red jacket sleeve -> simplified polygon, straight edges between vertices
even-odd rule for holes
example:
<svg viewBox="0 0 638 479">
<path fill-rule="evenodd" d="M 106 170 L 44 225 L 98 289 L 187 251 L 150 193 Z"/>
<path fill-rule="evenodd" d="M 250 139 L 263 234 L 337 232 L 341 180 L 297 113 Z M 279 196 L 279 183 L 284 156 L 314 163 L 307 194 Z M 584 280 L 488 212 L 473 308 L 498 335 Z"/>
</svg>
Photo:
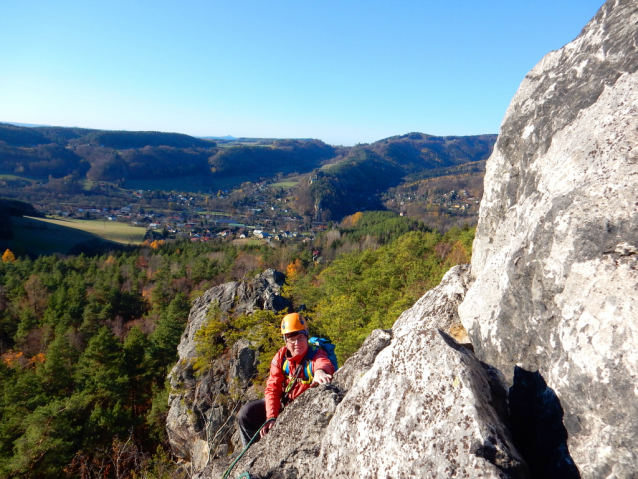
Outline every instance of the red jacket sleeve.
<svg viewBox="0 0 638 479">
<path fill-rule="evenodd" d="M 334 375 L 334 367 L 332 363 L 329 359 L 326 352 L 320 349 L 315 355 L 312 361 L 313 365 L 313 371 L 317 371 L 317 370 L 321 369 L 329 375 Z"/>
<path fill-rule="evenodd" d="M 278 417 L 281 406 L 281 397 L 283 393 L 285 381 L 285 376 L 281 368 L 283 361 L 283 356 L 287 350 L 285 346 L 278 351 L 278 352 L 271 361 L 270 369 L 270 373 L 264 393 L 266 406 L 266 414 L 268 418 Z"/>
</svg>

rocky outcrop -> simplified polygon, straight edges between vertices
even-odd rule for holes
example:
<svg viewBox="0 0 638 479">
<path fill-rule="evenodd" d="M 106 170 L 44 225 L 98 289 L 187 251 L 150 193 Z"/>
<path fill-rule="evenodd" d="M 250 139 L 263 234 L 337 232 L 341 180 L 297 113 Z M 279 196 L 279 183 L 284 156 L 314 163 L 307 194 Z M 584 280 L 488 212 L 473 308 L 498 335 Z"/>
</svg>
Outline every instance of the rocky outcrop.
<svg viewBox="0 0 638 479">
<path fill-rule="evenodd" d="M 527 466 L 513 445 L 507 426 L 507 392 L 502 375 L 495 369 L 478 361 L 472 352 L 459 344 L 447 333 L 451 331 L 458 335 L 461 328 L 456 311 L 469 285 L 467 267 L 456 267 L 448 272 L 439 286 L 425 294 L 411 309 L 404 312 L 391 330 L 378 330 L 371 334 L 360 349 L 335 375 L 333 384 L 309 390 L 287 407 L 265 439 L 252 446 L 237 464 L 231 478 L 247 470 L 253 478 L 421 477 L 427 478 L 468 477 L 501 478 L 528 478 Z M 231 460 L 227 459 L 212 462 L 199 478 L 220 477 Z"/>
<path fill-rule="evenodd" d="M 243 403 L 256 397 L 256 393 L 251 388 L 258 361 L 258 352 L 251 348 L 247 341 L 241 340 L 214 363 L 206 373 L 196 377 L 193 368 L 196 352 L 195 334 L 206 321 L 210 307 L 218 307 L 223 314 L 247 314 L 259 309 L 268 309 L 276 311 L 287 310 L 291 303 L 279 295 L 286 277 L 275 270 L 270 269 L 247 282 L 237 282 L 227 283 L 210 289 L 195 301 L 190 313 L 188 322 L 178 347 L 179 360 L 169 375 L 172 392 L 169 398 L 169 411 L 167 419 L 167 432 L 174 455 L 178 457 L 190 473 L 202 470 L 210 459 L 227 453 L 239 442 L 237 437 L 233 442 L 233 435 L 235 431 L 234 414 Z"/>
<path fill-rule="evenodd" d="M 243 456 L 231 477 L 248 470 L 253 478 L 413 477 L 586 478 L 635 478 L 638 461 L 638 149 L 638 2 L 633 0 L 608 0 L 575 41 L 549 54 L 527 75 L 508 110 L 493 155 L 489 158 L 471 269 L 456 267 L 397 320 L 391 331 L 376 330 L 335 375 L 333 384 L 308 390 L 283 412 L 272 431 Z M 219 477 L 231 461 L 228 457 L 211 461 L 199 478 Z"/>
<path fill-rule="evenodd" d="M 237 315 L 250 314 L 257 310 L 265 310 L 282 311 L 288 309 L 291 305 L 289 301 L 280 296 L 281 288 L 285 281 L 285 275 L 273 269 L 269 269 L 249 281 L 231 282 L 214 287 L 208 290 L 194 302 L 189 317 L 188 322 L 178 348 L 180 359 L 190 359 L 194 356 L 195 350 L 194 336 L 206 319 L 206 315 L 211 305 L 216 305 L 224 315 L 230 313 Z"/>
<path fill-rule="evenodd" d="M 472 260 L 472 274 L 475 280 L 460 309 L 461 320 L 469 333 L 479 358 L 501 369 L 512 388 L 514 422 L 520 423 L 528 442 L 524 448 L 536 477 L 579 477 L 575 465 L 583 478 L 636 478 L 638 454 L 638 142 L 638 3 L 626 0 L 608 0 L 575 41 L 549 54 L 527 75 L 507 111 L 493 155 L 487 162 L 485 185 Z M 554 420 L 526 421 L 524 415 L 540 415 L 551 410 Z M 553 454 L 540 453 L 551 442 L 555 443 Z"/>
</svg>

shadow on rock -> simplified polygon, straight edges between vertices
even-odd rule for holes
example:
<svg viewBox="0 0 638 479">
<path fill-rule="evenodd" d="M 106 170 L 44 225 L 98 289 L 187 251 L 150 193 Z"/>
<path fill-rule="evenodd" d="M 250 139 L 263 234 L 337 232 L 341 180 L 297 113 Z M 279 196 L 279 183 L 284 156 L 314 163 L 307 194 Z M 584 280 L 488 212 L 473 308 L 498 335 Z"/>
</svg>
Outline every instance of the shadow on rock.
<svg viewBox="0 0 638 479">
<path fill-rule="evenodd" d="M 563 409 L 557 395 L 548 386 L 540 373 L 527 371 L 519 367 L 515 367 L 513 384 L 509 392 L 511 427 L 515 446 L 529 464 L 533 479 L 580 479 L 580 474 L 568 451 L 567 442 L 568 435 L 563 422 Z"/>
</svg>

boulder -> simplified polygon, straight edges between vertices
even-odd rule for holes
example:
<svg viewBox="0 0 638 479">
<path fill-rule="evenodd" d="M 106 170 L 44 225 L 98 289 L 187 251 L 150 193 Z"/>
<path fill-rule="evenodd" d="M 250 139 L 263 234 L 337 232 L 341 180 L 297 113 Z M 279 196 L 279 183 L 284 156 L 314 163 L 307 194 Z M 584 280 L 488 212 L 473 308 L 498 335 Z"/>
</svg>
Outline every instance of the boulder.
<svg viewBox="0 0 638 479">
<path fill-rule="evenodd" d="M 250 281 L 227 283 L 210 289 L 195 301 L 190 313 L 188 322 L 178 347 L 179 359 L 169 375 L 172 392 L 169 397 L 169 410 L 166 424 L 169 441 L 174 454 L 182 463 L 189 474 L 202 470 L 211 458 L 225 455 L 241 442 L 234 436 L 235 430 L 234 415 L 244 402 L 257 398 L 252 386 L 252 380 L 257 371 L 258 353 L 246 340 L 241 340 L 212 364 L 211 368 L 199 377 L 193 372 L 193 363 L 196 357 L 195 333 L 205 324 L 209 308 L 218 307 L 224 314 L 248 314 L 260 309 L 268 309 L 276 311 L 287 310 L 291 303 L 279 295 L 286 276 L 270 268 Z"/>
<path fill-rule="evenodd" d="M 178 347 L 178 352 L 180 359 L 191 359 L 195 353 L 194 335 L 206 320 L 206 315 L 211 305 L 216 305 L 222 313 L 231 312 L 235 315 L 250 314 L 258 310 L 284 311 L 291 307 L 291 303 L 280 295 L 282 287 L 285 281 L 285 275 L 273 269 L 268 269 L 249 281 L 235 282 L 230 282 L 211 288 L 195 300 L 190 312 L 188 322 Z"/>
<path fill-rule="evenodd" d="M 514 446 L 507 425 L 507 391 L 503 377 L 497 370 L 477 360 L 473 352 L 462 346 L 443 330 L 456 330 L 458 319 L 456 311 L 469 285 L 468 270 L 466 266 L 454 268 L 446 274 L 439 286 L 428 292 L 410 309 L 404 312 L 391 330 L 377 330 L 370 335 L 356 354 L 335 374 L 333 383 L 308 390 L 285 409 L 272 430 L 263 440 L 253 445 L 239 461 L 229 477 L 234 478 L 247 471 L 252 478 L 418 477 L 423 478 L 475 477 L 494 478 L 529 478 L 527 467 Z M 198 478 L 221 478 L 231 459 L 214 460 Z"/>
<path fill-rule="evenodd" d="M 545 56 L 524 80 L 507 110 L 495 148 L 488 162 L 472 261 L 473 283 L 458 313 L 469 334 L 479 359 L 501 369 L 513 391 L 512 420 L 527 432 L 513 432 L 526 441 L 525 452 L 535 477 L 635 478 L 638 461 L 638 134 L 638 3 L 626 0 L 608 0 L 573 42 Z M 551 454 L 542 453 L 550 442 L 556 446 Z"/>
</svg>

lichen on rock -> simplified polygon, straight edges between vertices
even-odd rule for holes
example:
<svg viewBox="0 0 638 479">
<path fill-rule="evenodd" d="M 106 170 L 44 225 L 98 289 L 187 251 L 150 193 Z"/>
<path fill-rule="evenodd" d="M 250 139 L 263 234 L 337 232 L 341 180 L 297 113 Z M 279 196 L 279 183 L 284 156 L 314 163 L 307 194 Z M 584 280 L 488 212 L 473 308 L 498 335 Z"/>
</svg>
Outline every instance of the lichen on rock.
<svg viewBox="0 0 638 479">
<path fill-rule="evenodd" d="M 442 330 L 451 328 L 458 320 L 456 309 L 469 285 L 468 266 L 460 266 L 448 271 L 439 286 L 428 292 L 410 309 L 403 313 L 392 330 L 373 332 L 358 351 L 335 375 L 333 384 L 308 390 L 285 409 L 266 438 L 251 447 L 237 465 L 232 478 L 247 470 L 253 478 L 293 477 L 316 478 L 365 477 L 456 477 L 528 478 L 526 465 L 514 447 L 507 426 L 506 389 L 502 375 L 496 370 L 478 361 L 470 350 L 462 346 Z M 231 460 L 214 460 L 198 478 L 220 477 Z"/>
<path fill-rule="evenodd" d="M 634 1 L 608 0 L 575 41 L 546 56 L 524 79 L 507 111 L 495 149 L 488 162 L 472 261 L 472 273 L 475 281 L 459 311 L 480 359 L 498 367 L 515 386 L 514 368 L 539 373 L 563 407 L 569 452 L 582 477 L 635 477 L 638 460 L 638 288 L 638 120 L 638 4 Z M 539 465 L 538 475 L 548 474 L 546 465 Z"/>
<path fill-rule="evenodd" d="M 269 269 L 249 281 L 227 283 L 210 289 L 195 301 L 190 313 L 188 322 L 178 347 L 179 359 L 169 375 L 172 392 L 169 397 L 169 409 L 166 426 L 170 444 L 175 455 L 189 474 L 202 470 L 213 457 L 225 456 L 241 443 L 235 433 L 234 415 L 244 402 L 258 398 L 252 382 L 257 372 L 259 353 L 246 339 L 240 340 L 220 357 L 214 360 L 203 374 L 195 374 L 194 367 L 197 357 L 196 334 L 206 322 L 211 308 L 217 308 L 225 314 L 247 314 L 264 308 L 276 311 L 289 309 L 290 303 L 280 295 L 285 278 L 282 273 Z"/>
</svg>

